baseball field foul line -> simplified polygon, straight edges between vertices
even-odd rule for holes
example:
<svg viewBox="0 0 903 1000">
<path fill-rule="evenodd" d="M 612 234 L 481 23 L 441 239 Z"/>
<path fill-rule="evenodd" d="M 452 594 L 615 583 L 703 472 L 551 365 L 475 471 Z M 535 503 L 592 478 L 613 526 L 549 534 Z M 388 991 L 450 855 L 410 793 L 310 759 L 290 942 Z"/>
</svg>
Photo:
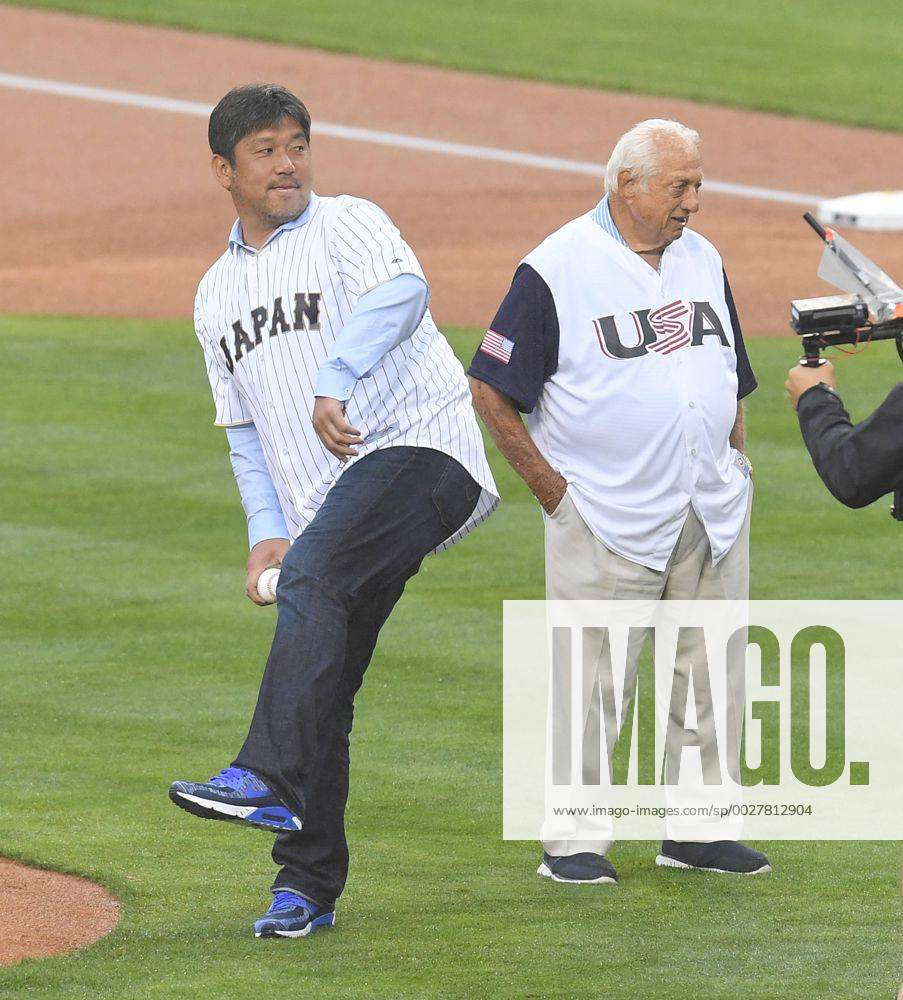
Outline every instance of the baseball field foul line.
<svg viewBox="0 0 903 1000">
<path fill-rule="evenodd" d="M 317 122 L 316 134 L 351 141 L 365 142 L 397 148 L 510 164 L 560 172 L 601 177 L 603 168 L 597 163 L 546 156 L 486 146 L 471 145 L 324 122 Z M 207 118 L 214 107 L 204 103 L 50 80 L 0 72 L 0 86 L 26 91 Z M 706 191 L 743 198 L 811 207 L 823 200 L 821 196 L 726 182 L 707 178 L 705 182 Z"/>
</svg>

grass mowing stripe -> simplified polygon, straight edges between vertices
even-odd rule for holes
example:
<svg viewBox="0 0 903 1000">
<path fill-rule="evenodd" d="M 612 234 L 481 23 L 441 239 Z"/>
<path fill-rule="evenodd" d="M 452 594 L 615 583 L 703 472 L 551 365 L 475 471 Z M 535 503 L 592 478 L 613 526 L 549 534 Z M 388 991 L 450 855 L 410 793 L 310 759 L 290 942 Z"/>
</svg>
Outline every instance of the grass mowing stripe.
<svg viewBox="0 0 903 1000">
<path fill-rule="evenodd" d="M 242 598 L 245 539 L 222 432 L 214 427 L 201 358 L 188 324 L 6 317 L 0 329 L 12 351 L 0 411 L 4 429 L 1 519 L 7 570 L 2 579 L 0 852 L 99 877 L 126 900 L 122 929 L 82 954 L 0 970 L 0 995 L 42 998 L 197 998 L 292 991 L 356 998 L 599 996 L 620 1000 L 662 995 L 677 974 L 681 996 L 858 999 L 892 993 L 898 967 L 898 844 L 780 843 L 765 845 L 777 869 L 769 880 L 720 880 L 654 870 L 655 843 L 621 843 L 612 852 L 623 882 L 615 893 L 552 885 L 535 877 L 536 845 L 500 842 L 500 600 L 542 596 L 541 523 L 535 505 L 495 451 L 490 455 L 506 500 L 502 509 L 459 547 L 425 564 L 387 625 L 357 704 L 349 827 L 354 862 L 334 933 L 280 946 L 250 938 L 250 921 L 264 910 L 271 869 L 266 834 L 191 820 L 168 804 L 164 789 L 175 777 L 206 777 L 231 759 L 254 701 L 273 615 Z M 758 487 L 753 533 L 753 586 L 755 597 L 901 597 L 888 563 L 900 537 L 882 502 L 865 511 L 847 512 L 825 494 L 810 466 L 780 386 L 798 346 L 786 337 L 749 343 L 761 388 L 749 399 L 749 436 Z M 900 376 L 894 353 L 876 348 L 840 369 L 844 398 L 861 418 Z M 477 331 L 452 331 L 451 340 L 465 359 L 480 338 Z"/>
<path fill-rule="evenodd" d="M 598 0 L 571 0 L 565 5 L 548 0 L 496 0 L 491 6 L 476 0 L 431 4 L 413 0 L 386 0 L 378 5 L 356 0 L 331 5 L 305 0 L 291 5 L 269 0 L 129 0 L 26 0 L 26 5 L 323 48 L 374 57 L 433 64 L 460 69 L 696 100 L 891 129 L 903 129 L 903 115 L 896 97 L 903 89 L 903 26 L 895 0 L 878 0 L 853 6 L 841 0 L 799 0 L 791 5 L 759 0 L 738 0 L 730 5 L 700 4 L 689 9 L 659 0 L 635 0 L 629 5 L 611 5 Z"/>
</svg>

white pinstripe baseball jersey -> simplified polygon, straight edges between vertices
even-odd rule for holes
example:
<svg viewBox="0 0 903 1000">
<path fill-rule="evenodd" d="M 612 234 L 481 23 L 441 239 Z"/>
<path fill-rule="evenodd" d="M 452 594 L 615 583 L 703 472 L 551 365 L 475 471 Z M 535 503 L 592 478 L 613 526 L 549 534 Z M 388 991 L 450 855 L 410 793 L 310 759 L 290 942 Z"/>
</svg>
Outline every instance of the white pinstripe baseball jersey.
<svg viewBox="0 0 903 1000">
<path fill-rule="evenodd" d="M 401 274 L 413 274 L 425 280 L 417 259 L 383 211 L 370 202 L 349 196 L 321 197 L 313 194 L 302 224 L 282 226 L 258 252 L 243 245 L 234 228 L 228 249 L 201 279 L 195 302 L 195 328 L 203 349 L 215 406 L 215 424 L 222 426 L 255 423 L 292 540 L 304 530 L 345 468 L 373 450 L 401 445 L 427 447 L 449 454 L 463 465 L 483 489 L 474 514 L 464 527 L 440 547 L 446 548 L 490 514 L 499 498 L 486 458 L 463 368 L 427 311 L 412 336 L 388 352 L 367 376 L 359 380 L 346 404 L 347 418 L 364 439 L 357 458 L 344 465 L 322 445 L 311 423 L 316 376 L 361 294 Z"/>
</svg>

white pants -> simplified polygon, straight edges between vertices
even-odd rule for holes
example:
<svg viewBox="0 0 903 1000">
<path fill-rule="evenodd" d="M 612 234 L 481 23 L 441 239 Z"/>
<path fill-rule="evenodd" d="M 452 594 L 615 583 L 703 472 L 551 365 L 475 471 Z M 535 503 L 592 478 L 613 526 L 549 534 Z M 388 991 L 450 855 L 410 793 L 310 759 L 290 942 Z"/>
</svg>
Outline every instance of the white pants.
<svg viewBox="0 0 903 1000">
<path fill-rule="evenodd" d="M 751 484 L 746 517 L 739 536 L 727 554 L 713 567 L 709 541 L 702 525 L 692 508 L 688 509 L 685 523 L 665 570 L 657 571 L 631 561 L 611 551 L 598 540 L 585 523 L 569 495 L 565 495 L 554 514 L 545 516 L 546 597 L 552 600 L 747 600 L 749 589 L 749 529 L 752 489 Z M 595 840 L 543 840 L 544 851 L 553 856 L 566 856 L 584 852 L 605 854 L 614 841 L 608 838 Z M 585 742 L 598 741 L 600 724 L 597 711 L 589 709 L 583 720 Z M 628 682 L 635 676 L 643 643 L 642 639 L 628 649 Z M 595 677 L 583 678 L 585 690 L 595 684 Z M 593 706 L 599 703 L 586 698 L 584 703 Z M 552 719 L 553 734 L 559 728 Z"/>
</svg>

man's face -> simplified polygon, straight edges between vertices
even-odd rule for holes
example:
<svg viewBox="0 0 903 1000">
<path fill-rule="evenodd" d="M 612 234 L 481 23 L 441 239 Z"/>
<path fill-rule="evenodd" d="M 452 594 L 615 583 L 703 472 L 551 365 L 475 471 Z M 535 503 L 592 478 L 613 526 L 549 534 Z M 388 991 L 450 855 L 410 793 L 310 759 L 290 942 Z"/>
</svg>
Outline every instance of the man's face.
<svg viewBox="0 0 903 1000">
<path fill-rule="evenodd" d="M 229 191 L 241 218 L 251 220 L 262 229 L 271 230 L 297 217 L 308 204 L 312 183 L 312 167 L 310 147 L 299 124 L 291 118 L 284 118 L 281 123 L 250 134 L 239 141 L 234 148 L 234 165 L 216 154 L 213 159 L 214 174 L 221 185 Z"/>
<path fill-rule="evenodd" d="M 645 181 L 629 178 L 626 184 L 619 181 L 619 190 L 635 219 L 642 227 L 654 247 L 666 246 L 681 236 L 690 216 L 699 210 L 699 192 L 702 182 L 701 162 L 698 150 L 677 140 L 669 139 L 660 146 L 660 164 L 657 173 Z"/>
</svg>

